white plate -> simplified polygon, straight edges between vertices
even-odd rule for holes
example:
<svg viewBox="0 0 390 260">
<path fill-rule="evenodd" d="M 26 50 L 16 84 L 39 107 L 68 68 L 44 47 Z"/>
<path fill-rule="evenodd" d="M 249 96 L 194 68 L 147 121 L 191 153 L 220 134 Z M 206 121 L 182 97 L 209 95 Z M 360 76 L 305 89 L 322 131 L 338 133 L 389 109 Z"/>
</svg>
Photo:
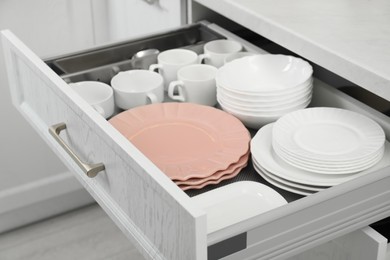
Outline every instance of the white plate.
<svg viewBox="0 0 390 260">
<path fill-rule="evenodd" d="M 261 166 L 253 157 L 252 159 L 252 163 L 255 168 L 256 171 L 261 170 L 261 172 L 269 178 L 289 187 L 294 188 L 306 190 L 308 192 L 321 191 L 327 188 L 332 187 L 330 186 L 319 186 L 303 184 L 295 182 L 292 182 L 288 180 L 282 178 L 278 176 L 273 174 L 262 167 Z"/>
<path fill-rule="evenodd" d="M 265 169 L 269 172 L 275 175 L 288 180 L 299 183 L 318 186 L 332 186 L 384 168 L 390 165 L 390 143 L 386 141 L 385 146 L 385 152 L 381 160 L 377 164 L 370 168 L 361 172 L 354 174 L 333 175 L 325 174 L 319 174 L 299 169 L 285 162 L 274 153 L 272 146 L 272 136 L 273 124 L 269 124 L 261 128 L 251 140 L 251 151 L 252 155 L 261 167 Z"/>
<path fill-rule="evenodd" d="M 376 122 L 369 118 L 360 114 L 345 109 L 322 107 L 317 107 L 300 110 L 290 113 L 280 118 L 275 124 L 273 131 L 273 146 L 278 153 L 278 146 L 297 157 L 312 160 L 317 160 L 323 162 L 344 162 L 355 161 L 359 159 L 363 160 L 376 152 L 383 147 L 385 136 L 383 129 Z"/>
<path fill-rule="evenodd" d="M 281 149 L 281 147 L 272 147 L 275 149 L 279 149 L 276 154 L 282 154 L 284 155 L 279 157 L 281 157 L 289 159 L 301 164 L 309 166 L 314 166 L 324 168 L 355 168 L 360 167 L 372 162 L 372 161 L 376 160 L 383 155 L 384 147 L 383 145 L 377 152 L 372 154 L 372 155 L 366 157 L 364 160 L 362 159 L 354 161 L 342 162 L 343 161 L 329 162 L 317 160 L 313 160 L 300 158 L 295 155 Z"/>
<path fill-rule="evenodd" d="M 207 214 L 207 230 L 208 234 L 257 215 L 286 204 L 288 203 L 281 195 L 269 186 L 257 182 L 247 181 L 240 181 L 209 191 L 191 198 L 192 202 L 196 205 L 205 210 Z"/>
<path fill-rule="evenodd" d="M 369 158 L 369 160 L 362 160 L 358 163 L 354 164 L 340 165 L 335 164 L 335 165 L 319 163 L 312 162 L 310 163 L 299 160 L 293 157 L 280 156 L 284 161 L 297 168 L 298 168 L 316 173 L 325 174 L 349 174 L 356 173 L 369 168 L 376 164 L 381 160 L 384 153 L 384 145 L 373 158 Z M 275 150 L 276 154 L 281 155 L 280 151 Z"/>
<path fill-rule="evenodd" d="M 265 173 L 266 171 L 263 169 L 262 169 L 256 165 L 254 165 L 254 167 L 257 173 L 265 180 L 271 184 L 277 187 L 290 192 L 301 195 L 307 196 L 312 194 L 316 192 L 317 191 L 311 191 L 304 189 L 293 187 L 280 182 L 272 178 Z"/>
</svg>

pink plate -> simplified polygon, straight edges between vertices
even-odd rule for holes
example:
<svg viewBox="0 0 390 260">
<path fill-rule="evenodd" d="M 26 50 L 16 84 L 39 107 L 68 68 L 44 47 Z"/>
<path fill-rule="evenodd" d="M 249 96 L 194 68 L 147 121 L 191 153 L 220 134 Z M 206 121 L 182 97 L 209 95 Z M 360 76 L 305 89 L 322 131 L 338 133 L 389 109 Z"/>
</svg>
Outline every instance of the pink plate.
<svg viewBox="0 0 390 260">
<path fill-rule="evenodd" d="M 186 180 L 190 178 L 205 178 L 219 171 L 227 169 L 231 164 L 236 163 L 249 149 L 250 136 L 248 131 L 238 119 L 223 111 L 212 107 L 189 103 L 158 103 L 135 108 L 121 113 L 109 120 L 110 123 L 141 151 L 169 177 L 173 180 Z"/>
<path fill-rule="evenodd" d="M 249 158 L 249 152 L 248 152 L 240 158 L 238 162 L 230 165 L 227 169 L 215 172 L 215 173 L 207 177 L 203 178 L 191 178 L 185 181 L 176 181 L 174 182 L 178 185 L 187 185 L 191 186 L 200 185 L 208 181 L 213 181 L 217 180 L 226 175 L 230 175 L 238 169 L 242 169 L 245 164 L 246 166 Z"/>
<path fill-rule="evenodd" d="M 177 185 L 183 190 L 196 189 L 200 189 L 208 185 L 221 183 L 221 181 L 233 178 L 238 175 L 241 170 L 245 167 L 246 167 L 247 163 L 244 164 L 244 165 L 238 168 L 231 173 L 229 174 L 227 174 L 216 180 L 213 180 L 207 181 L 198 185 Z"/>
</svg>

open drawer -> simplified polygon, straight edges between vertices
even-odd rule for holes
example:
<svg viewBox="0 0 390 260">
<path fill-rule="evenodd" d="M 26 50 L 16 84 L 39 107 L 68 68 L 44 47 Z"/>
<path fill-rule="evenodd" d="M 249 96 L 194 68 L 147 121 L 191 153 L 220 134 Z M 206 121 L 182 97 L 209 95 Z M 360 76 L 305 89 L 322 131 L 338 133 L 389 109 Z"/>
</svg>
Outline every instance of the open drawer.
<svg viewBox="0 0 390 260">
<path fill-rule="evenodd" d="M 366 259 L 379 260 L 387 260 L 386 256 L 389 249 L 388 239 L 371 227 L 367 227 L 362 229 L 354 231 L 348 234 L 315 247 L 307 251 L 287 259 L 290 260 L 308 260 L 317 259 L 338 260 L 347 259 L 362 260 Z"/>
<path fill-rule="evenodd" d="M 62 67 L 53 65 L 55 61 L 63 61 L 62 65 L 66 67 L 66 57 L 51 60 L 46 64 L 32 52 L 9 31 L 3 31 L 2 35 L 12 96 L 14 104 L 53 150 L 70 169 L 117 225 L 148 259 L 188 260 L 193 259 L 203 260 L 224 257 L 228 259 L 284 259 L 373 223 L 390 215 L 390 167 L 388 167 L 306 197 L 285 195 L 291 203 L 230 226 L 212 233 L 207 234 L 207 216 L 203 210 L 192 203 L 191 197 L 177 186 L 123 136 L 92 108 L 69 88 L 66 81 L 71 81 L 79 76 L 77 72 L 67 71 Z M 390 119 L 386 116 L 330 86 L 316 79 L 312 105 L 341 107 L 359 112 L 376 120 L 383 127 L 388 140 L 390 136 Z M 264 51 L 214 24 L 202 23 L 201 27 L 208 32 L 214 32 L 217 37 L 231 38 L 241 42 L 248 51 L 264 53 Z M 104 163 L 104 169 L 93 178 L 88 177 L 75 160 L 75 156 L 91 164 Z M 59 136 L 75 154 L 71 157 L 48 131 L 50 127 L 60 123 L 65 123 L 66 127 Z M 90 76 L 97 71 L 88 67 L 81 69 Z M 190 44 L 200 47 L 204 42 L 198 41 Z M 121 66 L 123 61 L 115 60 L 116 67 Z M 102 170 L 102 164 L 97 164 L 97 169 Z M 101 50 L 97 49 L 88 52 L 92 53 Z M 117 46 L 125 46 L 125 42 Z M 99 64 L 99 69 L 105 66 Z M 109 78 L 110 74 L 103 74 Z"/>
</svg>

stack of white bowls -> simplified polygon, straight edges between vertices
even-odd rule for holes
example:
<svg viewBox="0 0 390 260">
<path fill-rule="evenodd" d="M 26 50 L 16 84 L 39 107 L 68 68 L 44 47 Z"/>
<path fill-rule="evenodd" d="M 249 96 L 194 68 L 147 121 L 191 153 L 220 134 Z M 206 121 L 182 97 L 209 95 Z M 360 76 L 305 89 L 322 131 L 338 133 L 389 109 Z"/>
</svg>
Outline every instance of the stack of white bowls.
<svg viewBox="0 0 390 260">
<path fill-rule="evenodd" d="M 240 58 L 227 63 L 219 69 L 216 77 L 217 91 L 217 99 L 222 109 L 238 118 L 248 127 L 258 129 L 264 125 L 275 121 L 282 116 L 290 112 L 307 107 L 311 101 L 312 95 L 313 81 L 312 76 L 313 70 L 311 65 L 302 59 L 291 56 L 266 54 L 264 55 L 256 55 Z"/>
</svg>

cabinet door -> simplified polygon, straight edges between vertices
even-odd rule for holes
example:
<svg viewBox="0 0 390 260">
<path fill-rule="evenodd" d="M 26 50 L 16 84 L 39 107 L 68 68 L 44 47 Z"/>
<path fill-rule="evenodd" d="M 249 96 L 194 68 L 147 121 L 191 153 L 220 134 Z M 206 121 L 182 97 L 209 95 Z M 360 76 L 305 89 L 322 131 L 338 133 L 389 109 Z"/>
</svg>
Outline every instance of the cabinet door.
<svg viewBox="0 0 390 260">
<path fill-rule="evenodd" d="M 168 29 L 174 29 L 186 23 L 186 16 L 187 12 L 186 7 L 186 1 L 180 0 L 117 0 L 115 1 L 107 1 L 108 11 L 108 27 L 110 40 L 115 41 L 123 39 L 138 37 L 151 34 Z"/>
</svg>

